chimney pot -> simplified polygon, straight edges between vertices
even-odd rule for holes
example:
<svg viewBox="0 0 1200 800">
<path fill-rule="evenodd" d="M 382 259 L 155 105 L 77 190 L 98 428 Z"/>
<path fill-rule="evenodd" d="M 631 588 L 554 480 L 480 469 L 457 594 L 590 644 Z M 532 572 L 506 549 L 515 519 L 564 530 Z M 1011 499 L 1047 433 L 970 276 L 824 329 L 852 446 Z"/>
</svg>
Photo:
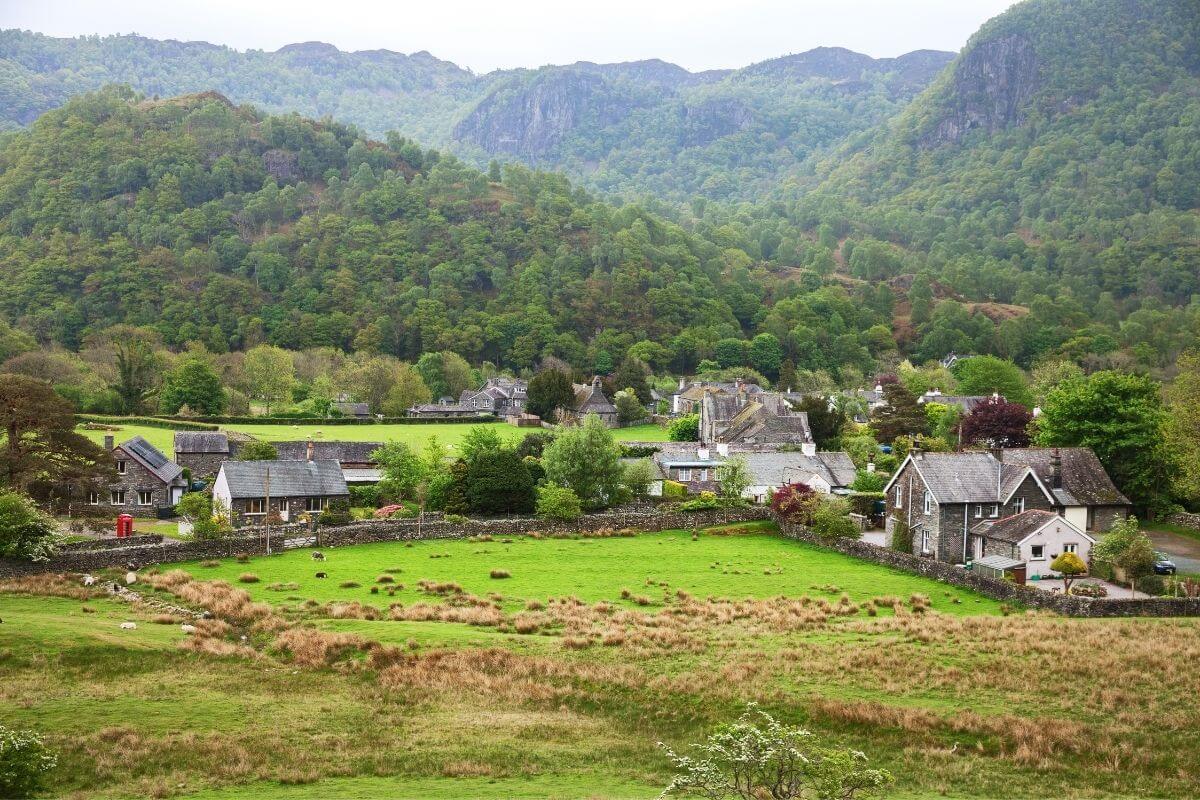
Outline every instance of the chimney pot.
<svg viewBox="0 0 1200 800">
<path fill-rule="evenodd" d="M 114 436 L 110 435 L 106 435 L 103 437 L 104 449 L 110 451 L 114 449 Z"/>
<path fill-rule="evenodd" d="M 306 454 L 306 460 L 310 463 L 314 461 L 314 444 L 311 439 L 307 441 Z"/>
</svg>

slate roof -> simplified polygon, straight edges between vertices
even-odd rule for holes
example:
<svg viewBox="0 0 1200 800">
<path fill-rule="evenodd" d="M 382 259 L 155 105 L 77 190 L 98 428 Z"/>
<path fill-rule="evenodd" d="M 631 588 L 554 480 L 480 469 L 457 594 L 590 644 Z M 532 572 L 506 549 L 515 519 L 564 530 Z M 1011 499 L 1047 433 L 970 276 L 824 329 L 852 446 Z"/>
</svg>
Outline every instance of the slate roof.
<svg viewBox="0 0 1200 800">
<path fill-rule="evenodd" d="M 383 446 L 383 442 L 319 441 L 313 441 L 314 460 L 334 460 L 342 463 L 369 464 L 376 463 L 371 456 L 374 451 Z M 283 461 L 307 461 L 307 449 L 309 442 L 305 440 L 293 441 L 273 442 L 277 453 L 277 459 Z"/>
<path fill-rule="evenodd" d="M 992 395 L 978 396 L 959 396 L 929 393 L 927 392 L 918 399 L 918 403 L 937 403 L 950 406 L 956 406 L 965 413 L 969 413 L 977 406 L 985 403 L 993 399 Z"/>
<path fill-rule="evenodd" d="M 1090 505 L 1130 505 L 1130 501 L 1117 489 L 1092 450 L 1088 448 L 1058 448 L 1061 461 L 1061 488 L 1052 488 L 1051 464 L 1054 448 L 1003 449 L 1001 456 L 1005 463 L 1029 466 L 1052 492 L 1060 504 L 1065 506 Z"/>
<path fill-rule="evenodd" d="M 174 433 L 173 450 L 175 454 L 230 454 L 229 437 L 225 432 L 209 431 L 200 432 L 186 431 L 178 431 Z"/>
<path fill-rule="evenodd" d="M 231 499 L 241 499 L 263 497 L 267 470 L 270 469 L 270 491 L 272 497 L 313 497 L 346 496 L 349 492 L 340 464 L 335 459 L 312 461 L 223 461 L 221 469 L 229 489 Z"/>
<path fill-rule="evenodd" d="M 1025 562 L 1000 555 L 990 555 L 973 561 L 974 565 L 978 567 L 985 567 L 1000 571 L 1004 571 L 1023 566 Z"/>
<path fill-rule="evenodd" d="M 333 404 L 335 408 L 345 416 L 356 417 L 361 418 L 370 416 L 369 405 L 366 403 L 338 402 Z"/>
<path fill-rule="evenodd" d="M 1029 471 L 1022 465 L 1002 463 L 986 452 L 963 452 L 959 453 L 924 453 L 912 462 L 936 500 L 940 503 L 992 503 L 1004 501 Z"/>
<path fill-rule="evenodd" d="M 417 405 L 408 410 L 410 414 L 425 415 L 443 415 L 453 413 L 469 413 L 474 414 L 483 412 L 483 410 L 459 403 L 438 403 L 436 404 L 423 404 Z"/>
<path fill-rule="evenodd" d="M 120 444 L 122 449 L 165 484 L 170 484 L 182 475 L 182 467 L 171 461 L 160 451 L 141 436 L 136 436 Z"/>
<path fill-rule="evenodd" d="M 996 520 L 988 520 L 975 525 L 971 529 L 972 533 L 1015 544 L 1020 542 L 1058 517 L 1054 512 L 1042 510 L 1028 510 L 1022 513 Z"/>
<path fill-rule="evenodd" d="M 745 459 L 748 470 L 753 477 L 752 485 L 779 486 L 797 481 L 803 473 L 811 473 L 819 476 L 834 488 L 842 488 L 853 482 L 857 473 L 848 455 L 843 452 L 821 452 L 811 456 L 798 452 L 777 452 L 773 453 L 746 453 L 733 455 Z"/>
<path fill-rule="evenodd" d="M 607 398 L 599 385 L 598 377 L 592 384 L 575 385 L 575 405 L 573 410 L 580 416 L 590 413 L 605 414 L 616 414 L 616 408 Z"/>
</svg>

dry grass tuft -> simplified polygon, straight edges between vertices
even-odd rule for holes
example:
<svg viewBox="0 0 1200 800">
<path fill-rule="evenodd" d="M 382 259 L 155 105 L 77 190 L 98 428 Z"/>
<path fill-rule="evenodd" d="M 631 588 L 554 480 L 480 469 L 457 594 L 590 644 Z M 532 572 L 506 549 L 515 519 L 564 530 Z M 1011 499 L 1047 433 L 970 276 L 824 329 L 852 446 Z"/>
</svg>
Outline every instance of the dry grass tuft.
<svg viewBox="0 0 1200 800">
<path fill-rule="evenodd" d="M 291 655 L 293 662 L 301 666 L 318 667 L 331 665 L 353 651 L 366 651 L 370 646 L 367 640 L 354 634 L 318 630 L 314 628 L 296 626 L 285 629 L 276 636 L 272 645 L 275 650 Z"/>
<path fill-rule="evenodd" d="M 250 573 L 243 573 L 239 576 L 238 581 L 242 583 L 256 583 L 260 581 L 260 579 L 256 574 Z"/>
<path fill-rule="evenodd" d="M 492 569 L 489 574 L 491 579 L 505 579 L 511 577 L 510 572 L 506 570 L 500 569 Z"/>
</svg>

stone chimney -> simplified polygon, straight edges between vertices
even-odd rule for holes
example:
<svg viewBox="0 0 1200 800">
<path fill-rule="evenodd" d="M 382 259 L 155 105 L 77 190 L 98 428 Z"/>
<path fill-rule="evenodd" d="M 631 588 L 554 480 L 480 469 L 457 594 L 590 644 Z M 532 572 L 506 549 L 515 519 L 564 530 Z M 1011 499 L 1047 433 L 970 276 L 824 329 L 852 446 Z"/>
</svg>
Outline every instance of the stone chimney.
<svg viewBox="0 0 1200 800">
<path fill-rule="evenodd" d="M 595 391 L 601 391 L 601 376 L 597 375 L 593 379 L 592 386 Z"/>
<path fill-rule="evenodd" d="M 306 460 L 311 464 L 314 460 L 314 443 L 310 438 L 307 443 L 306 450 Z"/>
<path fill-rule="evenodd" d="M 1054 448 L 1051 453 L 1049 472 L 1049 476 L 1051 488 L 1056 489 L 1062 488 L 1062 469 L 1061 454 L 1059 448 Z"/>
<path fill-rule="evenodd" d="M 914 460 L 918 460 L 922 458 L 923 454 L 920 435 L 918 434 L 914 439 L 912 446 L 910 450 L 910 454 Z"/>
<path fill-rule="evenodd" d="M 107 451 L 113 451 L 115 444 L 113 435 L 106 435 L 103 437 L 104 449 Z"/>
</svg>

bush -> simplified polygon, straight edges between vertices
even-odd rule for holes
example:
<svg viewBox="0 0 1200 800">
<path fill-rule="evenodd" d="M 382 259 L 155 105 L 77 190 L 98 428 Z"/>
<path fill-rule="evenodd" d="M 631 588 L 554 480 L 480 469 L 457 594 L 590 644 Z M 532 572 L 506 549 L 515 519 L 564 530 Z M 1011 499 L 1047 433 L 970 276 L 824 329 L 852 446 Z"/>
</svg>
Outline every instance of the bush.
<svg viewBox="0 0 1200 800">
<path fill-rule="evenodd" d="M 242 444 L 238 447 L 237 454 L 237 460 L 242 461 L 272 461 L 278 459 L 278 452 L 276 447 L 269 442 L 254 440 Z"/>
<path fill-rule="evenodd" d="M 534 483 L 525 462 L 514 450 L 502 449 L 477 454 L 469 463 L 466 476 L 466 496 L 471 510 L 483 514 L 523 513 L 533 510 L 535 503 Z"/>
<path fill-rule="evenodd" d="M 580 501 L 574 490 L 551 483 L 541 487 L 538 491 L 536 510 L 538 516 L 547 519 L 565 521 L 569 521 L 577 519 L 583 514 Z"/>
<path fill-rule="evenodd" d="M 40 736 L 29 730 L 14 730 L 0 724 L 0 798 L 21 798 L 32 797 L 41 789 L 44 777 L 57 766 L 57 757 L 46 750 Z"/>
<path fill-rule="evenodd" d="M 858 528 L 849 516 L 849 505 L 846 501 L 839 498 L 828 497 L 819 500 L 812 514 L 811 529 L 819 536 L 832 539 L 841 537 L 858 538 L 860 533 Z"/>
<path fill-rule="evenodd" d="M 378 485 L 354 485 L 349 487 L 351 505 L 355 507 L 378 508 L 381 502 L 381 491 Z"/>
<path fill-rule="evenodd" d="M 16 492 L 0 491 L 0 556 L 38 561 L 44 561 L 52 555 L 59 537 L 54 520 L 38 509 L 30 499 Z"/>
<path fill-rule="evenodd" d="M 690 442 L 699 440 L 699 415 L 694 414 L 677 418 L 670 423 L 668 427 L 668 439 L 671 441 L 685 441 Z"/>
<path fill-rule="evenodd" d="M 320 524 L 334 526 L 348 524 L 352 519 L 350 502 L 348 498 L 335 498 L 330 500 L 326 509 L 320 515 L 318 519 Z"/>
<path fill-rule="evenodd" d="M 663 482 L 662 495 L 663 499 L 672 501 L 684 499 L 688 493 L 685 485 L 676 481 L 664 480 Z"/>
<path fill-rule="evenodd" d="M 717 509 L 720 504 L 716 495 L 710 491 L 703 491 L 696 498 L 680 504 L 679 509 L 686 512 L 696 512 Z"/>
<path fill-rule="evenodd" d="M 771 498 L 771 506 L 776 515 L 782 520 L 789 523 L 801 525 L 809 525 L 812 521 L 813 514 L 820 499 L 816 492 L 810 486 L 794 483 L 783 486 L 774 493 Z"/>
<path fill-rule="evenodd" d="M 260 578 L 256 575 L 252 573 L 243 573 L 238 577 L 239 582 L 244 583 L 256 583 L 260 581 Z"/>
</svg>

